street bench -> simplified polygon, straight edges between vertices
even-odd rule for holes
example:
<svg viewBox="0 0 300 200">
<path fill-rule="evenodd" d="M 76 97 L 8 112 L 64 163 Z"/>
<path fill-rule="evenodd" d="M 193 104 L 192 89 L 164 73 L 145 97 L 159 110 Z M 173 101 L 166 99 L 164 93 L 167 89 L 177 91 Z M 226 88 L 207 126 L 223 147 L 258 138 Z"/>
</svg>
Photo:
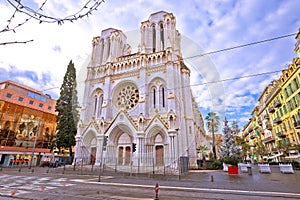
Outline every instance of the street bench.
<svg viewBox="0 0 300 200">
<path fill-rule="evenodd" d="M 247 173 L 248 171 L 248 167 L 252 167 L 250 165 L 250 163 L 244 164 L 246 163 L 238 163 L 238 165 L 241 170 L 241 172 L 243 172 Z"/>
<path fill-rule="evenodd" d="M 271 173 L 271 170 L 269 164 L 258 164 L 260 174 L 261 173 Z"/>
<path fill-rule="evenodd" d="M 282 173 L 294 173 L 294 172 L 293 168 L 291 164 L 279 164 L 281 174 Z"/>
</svg>

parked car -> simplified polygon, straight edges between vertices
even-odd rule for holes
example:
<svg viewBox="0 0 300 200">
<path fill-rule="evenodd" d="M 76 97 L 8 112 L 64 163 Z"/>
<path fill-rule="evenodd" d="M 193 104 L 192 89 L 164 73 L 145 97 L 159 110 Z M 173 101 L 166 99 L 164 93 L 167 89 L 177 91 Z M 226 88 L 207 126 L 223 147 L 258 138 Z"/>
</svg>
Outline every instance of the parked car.
<svg viewBox="0 0 300 200">
<path fill-rule="evenodd" d="M 50 165 L 50 161 L 41 161 L 40 164 L 41 167 L 49 167 Z"/>
<path fill-rule="evenodd" d="M 53 162 L 50 162 L 50 166 L 48 167 L 53 167 L 54 168 L 62 166 L 66 165 L 65 164 L 57 160 Z"/>
<path fill-rule="evenodd" d="M 51 155 L 53 154 L 48 154 L 43 156 L 42 157 L 40 162 L 40 166 L 43 167 L 49 167 L 50 166 L 50 162 L 53 156 Z"/>
</svg>

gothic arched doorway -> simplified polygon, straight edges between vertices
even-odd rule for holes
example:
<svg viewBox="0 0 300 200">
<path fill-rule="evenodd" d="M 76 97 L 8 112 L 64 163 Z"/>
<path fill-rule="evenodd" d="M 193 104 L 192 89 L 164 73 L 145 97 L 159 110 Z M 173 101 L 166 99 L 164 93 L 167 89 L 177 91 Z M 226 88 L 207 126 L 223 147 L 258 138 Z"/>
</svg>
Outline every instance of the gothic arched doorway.
<svg viewBox="0 0 300 200">
<path fill-rule="evenodd" d="M 157 166 L 163 166 L 164 164 L 164 152 L 163 139 L 161 135 L 159 133 L 155 138 L 155 162 Z"/>
<path fill-rule="evenodd" d="M 90 159 L 90 164 L 94 165 L 96 160 L 96 154 L 97 146 L 96 148 L 97 142 L 95 137 L 91 142 L 91 146 Z"/>
<path fill-rule="evenodd" d="M 119 138 L 118 141 L 118 164 L 121 165 L 129 165 L 131 161 L 131 137 L 126 133 L 122 133 Z"/>
</svg>

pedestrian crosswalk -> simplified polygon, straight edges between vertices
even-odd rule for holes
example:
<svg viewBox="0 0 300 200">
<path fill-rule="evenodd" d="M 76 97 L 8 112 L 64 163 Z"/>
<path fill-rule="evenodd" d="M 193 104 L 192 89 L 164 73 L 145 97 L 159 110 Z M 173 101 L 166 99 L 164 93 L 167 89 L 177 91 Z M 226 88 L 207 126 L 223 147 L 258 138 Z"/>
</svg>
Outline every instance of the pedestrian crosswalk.
<svg viewBox="0 0 300 200">
<path fill-rule="evenodd" d="M 44 177 L 32 176 L 10 175 L 6 175 L 2 174 L 1 176 L 0 174 L 0 196 L 22 196 L 23 194 L 30 193 L 38 191 L 43 191 L 52 190 L 59 187 L 65 187 L 75 185 L 71 183 L 70 184 L 68 179 L 66 178 Z"/>
</svg>

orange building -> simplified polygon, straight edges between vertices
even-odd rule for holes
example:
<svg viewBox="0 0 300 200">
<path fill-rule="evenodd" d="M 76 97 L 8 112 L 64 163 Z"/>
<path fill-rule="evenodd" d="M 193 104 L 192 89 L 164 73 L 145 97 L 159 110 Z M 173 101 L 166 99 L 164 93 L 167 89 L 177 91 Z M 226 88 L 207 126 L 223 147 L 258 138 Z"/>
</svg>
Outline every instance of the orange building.
<svg viewBox="0 0 300 200">
<path fill-rule="evenodd" d="M 46 154 L 50 153 L 50 142 L 54 139 L 56 128 L 56 114 L 55 110 L 56 100 L 51 98 L 50 96 L 39 91 L 19 83 L 9 80 L 0 82 L 0 166 L 5 166 L 19 164 L 27 164 L 31 160 L 31 156 L 34 154 L 33 165 L 38 165 L 42 156 Z"/>
</svg>

